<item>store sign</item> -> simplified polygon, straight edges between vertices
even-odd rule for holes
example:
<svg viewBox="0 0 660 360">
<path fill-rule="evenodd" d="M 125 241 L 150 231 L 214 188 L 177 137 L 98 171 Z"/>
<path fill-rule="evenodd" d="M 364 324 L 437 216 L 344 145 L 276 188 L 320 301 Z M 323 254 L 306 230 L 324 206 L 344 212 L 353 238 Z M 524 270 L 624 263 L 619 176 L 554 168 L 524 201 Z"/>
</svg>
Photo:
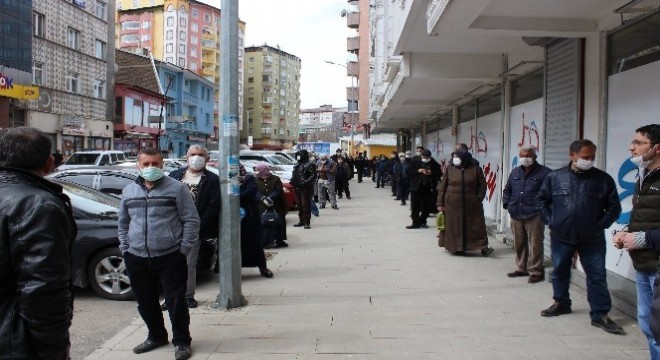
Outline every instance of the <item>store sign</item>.
<svg viewBox="0 0 660 360">
<path fill-rule="evenodd" d="M 26 86 L 13 83 L 13 79 L 7 76 L 0 73 L 0 96 L 19 99 L 24 100 L 35 100 L 39 98 L 39 88 L 34 86 Z"/>
</svg>

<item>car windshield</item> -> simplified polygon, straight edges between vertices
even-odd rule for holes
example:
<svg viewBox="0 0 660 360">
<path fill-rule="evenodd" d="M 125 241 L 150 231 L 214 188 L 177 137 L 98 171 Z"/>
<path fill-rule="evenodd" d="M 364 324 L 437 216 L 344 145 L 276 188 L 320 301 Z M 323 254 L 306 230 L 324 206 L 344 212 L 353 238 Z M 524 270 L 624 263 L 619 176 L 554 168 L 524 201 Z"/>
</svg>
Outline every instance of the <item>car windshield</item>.
<svg viewBox="0 0 660 360">
<path fill-rule="evenodd" d="M 51 179 L 49 180 L 62 186 L 65 194 L 71 199 L 72 206 L 74 209 L 74 217 L 79 218 L 82 216 L 116 216 L 119 207 L 120 199 L 83 186 L 65 181 Z"/>
<path fill-rule="evenodd" d="M 273 164 L 278 165 L 295 165 L 294 163 L 287 158 L 281 155 L 268 155 L 267 157 Z"/>
<path fill-rule="evenodd" d="M 98 154 L 75 153 L 66 161 L 66 165 L 95 165 L 96 161 L 99 156 L 99 154 Z"/>
</svg>

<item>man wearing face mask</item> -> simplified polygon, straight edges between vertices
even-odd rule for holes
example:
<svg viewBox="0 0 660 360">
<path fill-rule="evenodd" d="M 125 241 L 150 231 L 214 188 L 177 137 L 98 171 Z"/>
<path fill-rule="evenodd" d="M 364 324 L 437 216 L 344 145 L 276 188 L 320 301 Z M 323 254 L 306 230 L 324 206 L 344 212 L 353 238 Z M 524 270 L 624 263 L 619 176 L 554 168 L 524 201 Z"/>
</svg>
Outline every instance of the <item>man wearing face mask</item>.
<svg viewBox="0 0 660 360">
<path fill-rule="evenodd" d="M 321 154 L 316 164 L 316 170 L 318 175 L 319 197 L 319 208 L 325 208 L 326 202 L 326 198 L 329 197 L 332 209 L 338 210 L 336 199 L 335 184 L 336 164 L 330 160 L 326 154 Z"/>
<path fill-rule="evenodd" d="M 539 215 L 539 211 L 536 205 L 536 196 L 545 178 L 551 170 L 537 162 L 536 148 L 527 144 L 519 149 L 519 166 L 513 169 L 503 191 L 503 206 L 509 213 L 511 217 L 511 227 L 514 237 L 514 246 L 516 253 L 516 270 L 507 274 L 508 277 L 518 277 L 529 276 L 528 283 L 538 283 L 544 279 L 543 263 L 544 259 L 543 251 L 544 231 L 545 227 Z"/>
<path fill-rule="evenodd" d="M 316 180 L 316 168 L 315 164 L 310 162 L 307 150 L 302 149 L 296 152 L 295 156 L 297 163 L 294 167 L 290 182 L 294 189 L 294 193 L 298 210 L 299 222 L 293 227 L 303 227 L 310 230 L 311 210 L 311 203 L 314 190 L 314 184 Z"/>
<path fill-rule="evenodd" d="M 175 359 L 180 360 L 191 358 L 191 340 L 189 328 L 190 320 L 188 305 L 185 299 L 188 276 L 187 254 L 199 246 L 200 218 L 189 188 L 183 183 L 163 175 L 163 157 L 159 149 L 147 148 L 139 151 L 137 164 L 141 174 L 135 182 L 126 186 L 122 192 L 118 215 L 118 230 L 119 248 L 122 253 L 132 287 L 138 306 L 138 310 L 148 329 L 147 339 L 132 350 L 138 355 L 168 344 L 168 336 L 159 302 L 159 292 L 162 287 L 172 326 L 172 342 L 175 347 Z"/>
<path fill-rule="evenodd" d="M 346 198 L 350 200 L 351 199 L 349 186 L 350 170 L 349 165 L 342 156 L 337 158 L 337 163 L 335 177 L 335 185 L 337 196 L 341 199 L 345 191 L 346 194 Z"/>
<path fill-rule="evenodd" d="M 651 310 L 654 297 L 658 298 L 657 290 L 654 285 L 660 252 L 648 245 L 646 240 L 652 235 L 654 230 L 660 228 L 660 164 L 660 124 L 652 124 L 638 128 L 633 139 L 630 144 L 629 149 L 631 156 L 630 161 L 638 167 L 639 173 L 632 202 L 633 206 L 627 231 L 618 232 L 613 236 L 614 247 L 627 249 L 632 260 L 633 266 L 636 271 L 637 305 L 637 318 L 640 330 L 646 336 L 652 360 L 660 359 L 660 348 L 651 331 L 650 321 L 652 321 Z"/>
<path fill-rule="evenodd" d="M 180 181 L 187 185 L 195 202 L 200 219 L 199 240 L 197 246 L 187 253 L 188 275 L 186 297 L 186 301 L 189 308 L 196 308 L 198 304 L 194 297 L 196 285 L 196 268 L 201 242 L 217 240 L 219 231 L 220 198 L 219 177 L 205 168 L 206 163 L 209 159 L 208 149 L 199 145 L 191 145 L 187 153 L 187 159 L 188 165 L 169 174 L 172 178 Z M 213 256 L 213 254 L 202 254 L 206 256 Z M 164 302 L 160 308 L 166 307 Z"/>
<path fill-rule="evenodd" d="M 605 172 L 593 167 L 597 147 L 589 140 L 584 139 L 573 142 L 570 146 L 570 162 L 567 166 L 551 172 L 545 179 L 537 196 L 537 202 L 543 222 L 549 226 L 551 239 L 551 248 L 553 268 L 552 277 L 554 304 L 540 312 L 542 316 L 548 317 L 571 313 L 571 301 L 569 292 L 571 269 L 573 256 L 577 251 L 587 279 L 587 292 L 592 326 L 598 327 L 610 333 L 623 334 L 624 330 L 607 316 L 611 308 L 611 300 L 607 285 L 605 263 L 606 247 L 604 230 L 611 226 L 621 213 L 621 207 L 615 182 L 612 177 Z"/>
<path fill-rule="evenodd" d="M 434 199 L 433 192 L 442 176 L 441 166 L 432 158 L 432 153 L 428 150 L 424 150 L 419 159 L 413 159 L 407 169 L 407 173 L 410 178 L 410 191 L 411 213 L 412 224 L 405 227 L 408 229 L 428 228 L 427 221 Z"/>
</svg>

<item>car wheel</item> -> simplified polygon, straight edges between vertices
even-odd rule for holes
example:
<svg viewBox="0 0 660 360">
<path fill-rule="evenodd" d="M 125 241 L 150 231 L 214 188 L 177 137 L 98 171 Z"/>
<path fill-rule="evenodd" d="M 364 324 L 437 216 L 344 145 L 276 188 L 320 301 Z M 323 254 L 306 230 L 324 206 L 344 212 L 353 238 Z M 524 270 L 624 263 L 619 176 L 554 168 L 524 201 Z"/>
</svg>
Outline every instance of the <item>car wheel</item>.
<svg viewBox="0 0 660 360">
<path fill-rule="evenodd" d="M 134 297 L 124 261 L 120 251 L 116 248 L 108 248 L 100 251 L 93 255 L 88 263 L 88 280 L 92 289 L 99 295 L 107 299 L 120 301 L 133 299 Z"/>
</svg>

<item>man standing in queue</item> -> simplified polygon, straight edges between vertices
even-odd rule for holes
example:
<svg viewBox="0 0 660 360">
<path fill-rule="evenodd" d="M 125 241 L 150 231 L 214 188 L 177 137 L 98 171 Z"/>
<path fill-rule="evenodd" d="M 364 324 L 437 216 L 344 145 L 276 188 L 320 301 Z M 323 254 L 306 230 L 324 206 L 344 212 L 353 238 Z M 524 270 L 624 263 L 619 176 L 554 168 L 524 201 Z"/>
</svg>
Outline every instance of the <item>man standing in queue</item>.
<svg viewBox="0 0 660 360">
<path fill-rule="evenodd" d="M 138 311 L 148 327 L 148 338 L 133 349 L 133 353 L 140 354 L 168 344 L 168 336 L 159 302 L 159 291 L 162 287 L 172 326 L 172 342 L 175 347 L 175 360 L 185 360 L 191 357 L 190 317 L 186 299 L 188 266 L 186 257 L 189 252 L 198 247 L 200 219 L 191 193 L 187 185 L 163 174 L 163 157 L 159 149 L 147 148 L 139 151 L 137 164 L 141 174 L 135 182 L 125 187 L 122 193 L 118 217 L 119 228 L 118 232 L 119 248 L 123 255 L 127 270 L 138 306 Z"/>
<path fill-rule="evenodd" d="M 295 158 L 297 162 L 293 170 L 290 182 L 294 189 L 294 194 L 298 210 L 299 222 L 293 227 L 303 227 L 310 230 L 311 214 L 311 207 L 312 195 L 314 191 L 314 184 L 316 181 L 316 165 L 309 161 L 309 154 L 307 150 L 301 149 L 295 153 Z"/>
<path fill-rule="evenodd" d="M 432 158 L 432 154 L 430 150 L 423 150 L 420 157 L 412 160 L 407 170 L 410 180 L 410 192 L 411 214 L 412 224 L 405 227 L 408 229 L 428 228 L 427 221 L 431 208 L 435 205 L 436 198 L 433 196 L 433 192 L 442 177 L 442 173 L 440 165 Z"/>
</svg>

